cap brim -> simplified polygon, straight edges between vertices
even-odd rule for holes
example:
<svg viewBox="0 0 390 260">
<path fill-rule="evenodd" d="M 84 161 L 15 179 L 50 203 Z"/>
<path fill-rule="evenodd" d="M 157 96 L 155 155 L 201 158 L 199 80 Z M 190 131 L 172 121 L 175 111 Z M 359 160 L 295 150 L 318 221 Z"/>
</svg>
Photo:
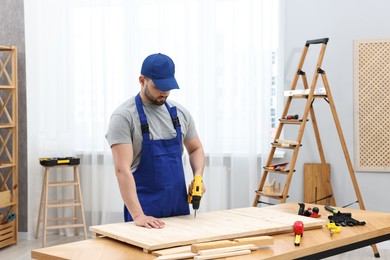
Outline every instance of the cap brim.
<svg viewBox="0 0 390 260">
<path fill-rule="evenodd" d="M 153 79 L 152 78 L 153 82 L 158 89 L 162 91 L 169 91 L 173 89 L 179 89 L 178 83 L 177 82 L 175 78 L 169 78 L 165 79 Z"/>
</svg>

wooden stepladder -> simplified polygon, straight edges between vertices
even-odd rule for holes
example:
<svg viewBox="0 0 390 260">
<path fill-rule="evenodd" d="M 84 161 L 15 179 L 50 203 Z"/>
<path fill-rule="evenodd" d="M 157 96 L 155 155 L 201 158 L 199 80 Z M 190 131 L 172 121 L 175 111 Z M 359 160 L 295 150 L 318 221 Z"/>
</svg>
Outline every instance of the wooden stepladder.
<svg viewBox="0 0 390 260">
<path fill-rule="evenodd" d="M 313 106 L 313 102 L 317 99 L 323 99 L 329 104 L 338 134 L 346 162 L 352 181 L 359 205 L 361 210 L 365 209 L 363 201 L 349 154 L 331 93 L 327 78 L 325 72 L 321 67 L 329 38 L 322 38 L 324 39 L 307 40 L 301 56 L 288 96 L 275 136 L 268 158 L 266 162 L 258 189 L 253 204 L 254 208 L 261 202 L 259 197 L 263 196 L 278 200 L 282 203 L 285 203 L 288 196 L 288 191 L 293 175 L 302 139 L 306 124 L 310 116 L 321 161 L 321 164 L 325 166 L 326 162 Z M 309 47 L 313 44 L 322 44 L 314 73 L 310 88 L 307 79 L 306 74 L 302 69 Z M 272 193 L 265 183 L 270 172 L 277 174 L 281 174 L 286 176 L 285 184 L 282 190 L 276 189 L 276 192 Z M 292 149 L 293 153 L 288 167 L 284 167 L 286 163 L 279 165 L 272 162 L 275 154 L 276 149 Z M 294 99 L 307 99 L 302 118 L 288 116 L 290 107 Z M 280 136 L 285 125 L 297 125 L 299 128 L 296 140 L 281 140 Z M 324 92 L 316 88 L 319 76 L 321 77 L 324 87 Z M 296 89 L 299 78 L 302 78 L 304 89 L 300 90 Z M 379 255 L 376 245 L 372 245 L 375 255 Z M 326 178 L 329 180 L 328 187 L 329 191 L 333 194 L 332 188 L 330 182 L 330 178 Z M 332 196 L 330 202 L 335 206 L 334 196 Z"/>
</svg>

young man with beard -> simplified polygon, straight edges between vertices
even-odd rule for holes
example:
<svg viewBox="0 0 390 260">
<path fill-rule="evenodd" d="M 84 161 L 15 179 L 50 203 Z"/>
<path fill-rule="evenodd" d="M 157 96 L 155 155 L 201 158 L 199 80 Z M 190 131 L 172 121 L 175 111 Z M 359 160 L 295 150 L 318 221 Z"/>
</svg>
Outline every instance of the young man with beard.
<svg viewBox="0 0 390 260">
<path fill-rule="evenodd" d="M 148 56 L 143 62 L 139 79 L 141 89 L 137 96 L 131 98 L 117 108 L 112 114 L 108 131 L 106 137 L 111 148 L 114 162 L 116 176 L 121 194 L 124 201 L 124 215 L 125 221 L 134 221 L 136 225 L 148 228 L 163 228 L 165 223 L 158 218 L 189 214 L 189 206 L 187 200 L 187 191 L 182 160 L 183 144 L 187 151 L 193 175 L 203 175 L 205 160 L 204 152 L 191 115 L 185 108 L 176 102 L 167 100 L 171 89 L 180 89 L 174 76 L 175 66 L 171 58 L 163 54 L 159 53 Z"/>
</svg>

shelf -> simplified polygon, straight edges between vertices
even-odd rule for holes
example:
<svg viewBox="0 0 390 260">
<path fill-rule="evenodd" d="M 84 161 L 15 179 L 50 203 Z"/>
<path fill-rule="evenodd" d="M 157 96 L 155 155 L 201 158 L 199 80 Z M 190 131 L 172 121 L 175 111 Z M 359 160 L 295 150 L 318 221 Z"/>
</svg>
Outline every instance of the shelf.
<svg viewBox="0 0 390 260">
<path fill-rule="evenodd" d="M 16 166 L 15 163 L 7 162 L 0 162 L 0 169 L 14 167 Z"/>
<path fill-rule="evenodd" d="M 0 51 L 10 51 L 15 50 L 16 47 L 12 46 L 0 46 Z"/>
<path fill-rule="evenodd" d="M 275 199 L 280 200 L 284 199 L 283 198 L 283 194 L 281 193 L 275 193 L 271 194 L 265 193 L 261 191 L 259 191 L 255 192 L 259 195 Z"/>
<path fill-rule="evenodd" d="M 0 128 L 14 128 L 16 126 L 13 122 L 12 124 L 8 123 L 10 124 L 0 124 Z"/>
<path fill-rule="evenodd" d="M 302 124 L 303 120 L 301 119 L 279 119 L 280 123 L 285 124 L 293 124 L 298 125 Z M 308 121 L 307 119 L 306 121 Z"/>
<path fill-rule="evenodd" d="M 263 167 L 263 169 L 269 172 L 271 172 L 281 174 L 288 174 L 290 170 L 289 169 L 285 170 L 278 170 L 272 169 L 265 167 Z M 295 172 L 295 171 L 296 170 L 292 171 Z"/>
<path fill-rule="evenodd" d="M 3 90 L 9 90 L 16 89 L 16 87 L 12 85 L 0 85 L 0 89 Z"/>
<path fill-rule="evenodd" d="M 0 248 L 17 243 L 18 239 L 18 151 L 18 116 L 17 109 L 18 105 L 17 66 L 17 46 L 0 46 L 0 85 L 1 115 L 2 119 L 0 125 L 0 138 L 2 142 L 0 152 L 0 157 L 4 161 L 0 161 L 0 185 L 2 189 L 9 191 L 9 195 L 2 194 L 0 210 L 4 217 L 7 214 L 14 214 L 15 218 L 7 223 L 0 225 Z"/>
<path fill-rule="evenodd" d="M 279 143 L 272 143 L 271 145 L 276 148 L 287 149 L 294 149 L 298 147 L 298 145 L 293 145 L 290 144 L 289 146 L 286 146 Z M 299 145 L 299 146 L 303 146 L 301 145 Z"/>
<path fill-rule="evenodd" d="M 0 205 L 0 209 L 3 208 L 4 208 L 16 205 L 16 202 L 12 202 L 8 203 Z"/>
<path fill-rule="evenodd" d="M 297 95 L 289 96 L 289 98 L 298 99 L 303 99 L 301 98 L 305 99 L 308 98 L 309 95 L 307 94 L 301 94 L 299 95 L 299 94 Z M 328 96 L 324 94 L 322 95 L 313 95 L 313 98 L 327 98 Z"/>
</svg>

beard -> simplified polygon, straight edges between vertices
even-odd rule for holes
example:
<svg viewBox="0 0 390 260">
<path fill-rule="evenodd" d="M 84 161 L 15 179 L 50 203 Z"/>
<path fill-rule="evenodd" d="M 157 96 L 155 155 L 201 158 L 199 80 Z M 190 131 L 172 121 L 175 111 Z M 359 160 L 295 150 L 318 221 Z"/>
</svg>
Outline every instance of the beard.
<svg viewBox="0 0 390 260">
<path fill-rule="evenodd" d="M 146 86 L 145 89 L 144 94 L 145 98 L 150 102 L 147 103 L 151 103 L 151 104 L 160 106 L 164 104 L 167 99 L 167 96 L 163 96 L 153 97 L 149 90 L 149 86 Z"/>
</svg>

